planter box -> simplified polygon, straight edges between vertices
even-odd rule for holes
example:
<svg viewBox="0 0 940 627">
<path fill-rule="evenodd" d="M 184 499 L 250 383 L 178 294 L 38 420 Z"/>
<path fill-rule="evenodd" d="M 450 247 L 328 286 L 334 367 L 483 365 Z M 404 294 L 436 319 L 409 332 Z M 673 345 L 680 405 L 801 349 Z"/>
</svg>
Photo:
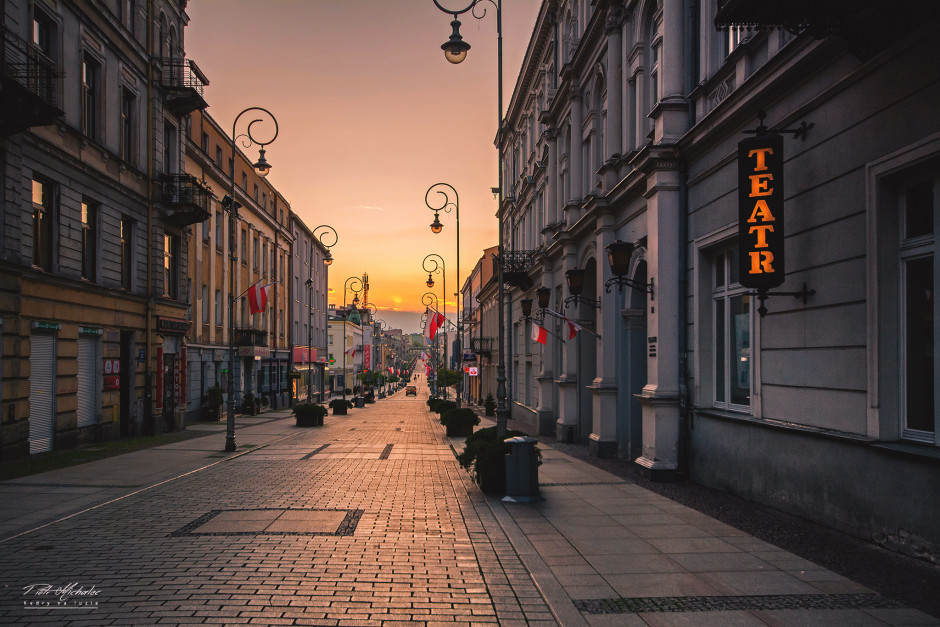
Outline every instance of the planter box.
<svg viewBox="0 0 940 627">
<path fill-rule="evenodd" d="M 295 416 L 296 418 L 296 427 L 308 427 L 323 426 L 324 422 L 323 416 L 318 414 L 299 414 Z"/>
<path fill-rule="evenodd" d="M 504 494 L 506 486 L 505 474 L 498 472 L 489 472 L 476 476 L 476 481 L 481 490 L 485 493 L 490 494 Z"/>
<path fill-rule="evenodd" d="M 345 406 L 336 405 L 333 409 L 333 415 L 347 415 L 347 407 Z"/>
<path fill-rule="evenodd" d="M 446 435 L 449 437 L 466 437 L 472 434 L 474 426 L 471 424 L 457 426 L 453 425 L 448 425 L 446 428 Z"/>
</svg>

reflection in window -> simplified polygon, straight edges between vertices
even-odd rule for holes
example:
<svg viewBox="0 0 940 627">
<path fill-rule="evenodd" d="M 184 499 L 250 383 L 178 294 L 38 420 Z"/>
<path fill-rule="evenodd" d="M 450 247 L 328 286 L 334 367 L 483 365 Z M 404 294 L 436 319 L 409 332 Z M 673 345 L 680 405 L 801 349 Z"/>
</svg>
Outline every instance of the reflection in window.
<svg viewBox="0 0 940 627">
<path fill-rule="evenodd" d="M 753 364 L 751 349 L 752 325 L 752 297 L 737 281 L 737 249 L 733 248 L 714 256 L 713 288 L 714 360 L 714 393 L 715 405 L 727 409 L 749 410 L 751 398 L 751 376 Z"/>
</svg>

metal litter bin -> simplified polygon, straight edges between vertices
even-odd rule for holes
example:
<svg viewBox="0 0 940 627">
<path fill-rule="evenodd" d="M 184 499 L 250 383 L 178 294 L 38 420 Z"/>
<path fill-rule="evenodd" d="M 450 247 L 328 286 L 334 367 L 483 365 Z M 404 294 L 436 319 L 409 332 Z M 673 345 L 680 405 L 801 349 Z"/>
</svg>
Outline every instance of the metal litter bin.
<svg viewBox="0 0 940 627">
<path fill-rule="evenodd" d="M 503 440 L 510 446 L 510 451 L 506 458 L 506 495 L 502 500 L 509 502 L 532 502 L 541 500 L 538 488 L 538 456 L 535 449 L 536 439 L 524 435 Z"/>
</svg>

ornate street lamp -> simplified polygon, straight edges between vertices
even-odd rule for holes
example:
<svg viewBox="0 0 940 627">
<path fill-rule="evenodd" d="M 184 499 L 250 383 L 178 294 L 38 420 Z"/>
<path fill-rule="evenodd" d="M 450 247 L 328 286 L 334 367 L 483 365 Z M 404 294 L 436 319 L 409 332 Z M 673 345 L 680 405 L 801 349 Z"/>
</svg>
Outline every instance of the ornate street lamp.
<svg viewBox="0 0 940 627">
<path fill-rule="evenodd" d="M 503 214 L 503 171 L 502 152 L 500 148 L 503 129 L 503 90 L 501 7 L 501 0 L 485 0 L 493 5 L 496 11 L 497 49 L 497 94 L 497 107 L 498 131 L 497 135 L 498 165 L 498 256 L 499 260 L 498 273 L 498 313 L 499 335 L 499 356 L 497 374 L 497 431 L 499 438 L 505 435 L 508 416 L 505 368 L 505 313 L 504 308 L 505 290 L 503 276 L 504 259 Z M 474 9 L 483 4 L 484 0 L 472 0 L 468 6 L 459 10 L 446 9 L 437 0 L 433 0 L 438 9 L 452 16 L 453 33 L 442 48 L 448 61 L 452 63 L 459 63 L 465 59 L 470 45 L 463 41 L 459 33 L 459 16 L 469 11 L 474 18 L 481 19 L 486 15 L 485 5 L 479 15 Z"/>
<path fill-rule="evenodd" d="M 333 261 L 330 249 L 338 243 L 338 234 L 332 226 L 323 223 L 310 231 L 326 250 L 323 261 L 325 266 L 330 266 Z M 323 352 L 328 355 L 328 308 L 324 302 L 324 319 Z M 310 357 L 311 341 L 311 336 L 308 332 L 308 402 L 309 402 L 312 373 L 312 361 Z M 308 330 L 312 330 L 312 303 L 308 298 Z M 325 401 L 326 385 L 325 378 L 321 383 L 321 402 Z M 312 274 L 312 246 L 311 248 L 311 258 L 308 265 L 309 270 Z M 325 270 L 325 285 L 328 285 L 328 270 Z"/>
<path fill-rule="evenodd" d="M 227 416 L 225 452 L 234 452 L 236 448 L 235 427 L 235 380 L 234 376 L 235 358 L 235 275 L 237 256 L 237 241 L 236 234 L 238 218 L 238 209 L 241 205 L 236 200 L 236 190 L 235 167 L 237 147 L 236 142 L 239 138 L 243 139 L 242 144 L 246 149 L 254 145 L 259 145 L 259 159 L 253 166 L 261 177 L 265 177 L 270 171 L 271 165 L 266 161 L 264 147 L 274 142 L 278 134 L 278 126 L 276 118 L 268 110 L 258 107 L 249 107 L 238 113 L 233 123 L 232 140 L 232 155 L 230 171 L 230 192 L 222 201 L 223 208 L 229 210 L 230 226 L 230 278 L 229 339 L 230 347 L 228 381 L 229 402 Z M 274 126 L 274 133 L 270 140 L 261 142 L 252 133 L 252 128 L 256 123 L 264 121 L 264 117 L 255 119 L 248 123 L 245 134 L 237 135 L 237 127 L 239 119 L 248 112 L 259 112 L 267 115 Z"/>
<path fill-rule="evenodd" d="M 459 245 L 460 241 L 459 216 L 459 197 L 454 187 L 447 183 L 436 183 L 426 190 L 425 201 L 427 207 L 435 212 L 435 219 L 431 226 L 432 232 L 436 234 L 442 232 L 443 226 L 438 220 L 439 211 L 450 212 L 452 208 L 455 212 L 456 226 L 456 258 L 457 268 L 456 273 L 457 285 L 460 285 Z M 455 349 L 458 359 L 462 359 L 461 338 L 461 331 L 459 327 L 460 311 L 459 291 L 456 296 L 456 317 L 458 325 Z M 457 384 L 457 396 L 456 403 L 457 409 L 461 407 L 462 372 Z M 441 196 L 441 205 L 432 204 L 430 197 L 432 191 Z M 446 320 L 446 279 L 443 286 L 445 307 L 444 315 Z M 447 190 L 452 191 L 455 200 L 451 201 Z M 447 352 L 446 341 L 444 347 L 445 363 Z"/>
<path fill-rule="evenodd" d="M 359 302 L 358 293 L 364 288 L 360 277 L 352 276 L 347 278 L 344 284 L 343 324 L 343 340 L 342 344 L 343 354 L 343 372 L 342 395 L 343 400 L 346 401 L 346 387 L 347 381 L 346 358 L 347 349 L 346 346 L 346 324 L 348 320 L 347 302 L 346 300 L 347 294 L 350 290 L 350 282 L 352 282 L 352 286 L 351 290 L 354 294 L 353 305 L 358 305 Z M 355 287 L 358 282 L 358 288 Z"/>
</svg>

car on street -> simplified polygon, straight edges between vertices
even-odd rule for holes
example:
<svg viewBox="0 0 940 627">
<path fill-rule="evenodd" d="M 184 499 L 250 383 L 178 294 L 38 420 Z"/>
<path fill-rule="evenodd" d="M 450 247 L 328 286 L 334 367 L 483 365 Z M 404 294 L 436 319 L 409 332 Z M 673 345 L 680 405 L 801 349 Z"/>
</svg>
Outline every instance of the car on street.
<svg viewBox="0 0 940 627">
<path fill-rule="evenodd" d="M 417 391 L 416 386 L 411 385 L 407 385 L 405 389 L 405 395 L 408 396 L 408 395 L 417 396 Z"/>
</svg>

